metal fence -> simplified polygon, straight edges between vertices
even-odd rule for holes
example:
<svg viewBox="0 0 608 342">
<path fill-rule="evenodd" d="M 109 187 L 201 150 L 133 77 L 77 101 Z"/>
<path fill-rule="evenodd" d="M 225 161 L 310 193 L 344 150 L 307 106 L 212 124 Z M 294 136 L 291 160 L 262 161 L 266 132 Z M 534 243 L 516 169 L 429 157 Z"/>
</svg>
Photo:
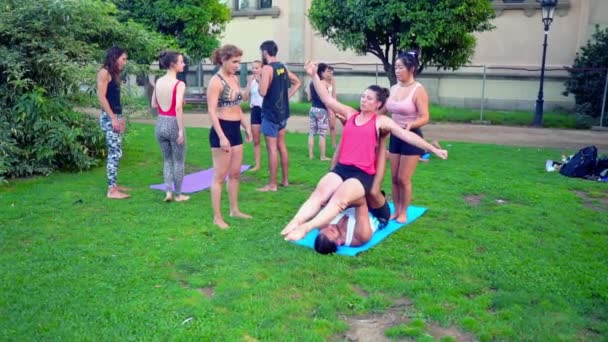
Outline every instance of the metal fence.
<svg viewBox="0 0 608 342">
<path fill-rule="evenodd" d="M 540 68 L 508 67 L 481 65 L 466 65 L 455 71 L 439 70 L 433 67 L 427 67 L 416 79 L 426 87 L 431 103 L 449 107 L 474 109 L 479 110 L 479 120 L 484 121 L 484 112 L 489 110 L 502 111 L 521 111 L 534 112 L 540 83 Z M 587 82 L 594 82 L 603 86 L 601 95 L 590 101 L 595 101 L 595 107 L 601 108 L 596 124 L 608 127 L 608 118 L 605 112 L 608 93 L 608 68 L 577 69 L 562 67 L 560 68 L 545 68 L 544 93 L 544 112 L 576 113 L 574 95 L 563 95 L 566 89 L 565 84 L 571 73 L 583 73 Z M 334 68 L 339 98 L 346 100 L 357 100 L 363 89 L 372 84 L 376 84 L 389 87 L 389 80 L 381 64 L 330 63 Z M 209 80 L 217 70 L 216 66 L 208 64 L 190 66 L 187 76 L 189 93 L 203 93 Z M 302 63 L 287 63 L 288 68 L 299 76 L 305 85 L 308 83 L 308 77 L 304 72 Z M 243 87 L 246 83 L 246 78 L 250 68 L 250 63 L 243 63 L 239 75 Z M 300 92 L 300 99 L 304 99 L 303 88 Z M 598 77 L 603 79 L 597 83 Z"/>
</svg>

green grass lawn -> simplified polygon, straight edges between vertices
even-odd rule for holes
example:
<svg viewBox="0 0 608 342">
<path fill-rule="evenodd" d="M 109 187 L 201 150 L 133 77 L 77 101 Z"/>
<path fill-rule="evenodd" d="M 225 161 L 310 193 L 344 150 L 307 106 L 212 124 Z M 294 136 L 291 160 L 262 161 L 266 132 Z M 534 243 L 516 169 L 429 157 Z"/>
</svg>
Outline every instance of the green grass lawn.
<svg viewBox="0 0 608 342">
<path fill-rule="evenodd" d="M 231 229 L 223 232 L 212 226 L 209 191 L 196 193 L 188 203 L 161 203 L 164 193 L 147 189 L 149 184 L 161 181 L 162 161 L 151 126 L 133 124 L 125 140 L 125 151 L 119 177 L 122 184 L 134 187 L 132 200 L 114 201 L 105 199 L 105 168 L 14 181 L 0 189 L 0 340 L 85 340 L 307 341 L 342 340 L 349 329 L 348 318 L 395 310 L 404 321 L 385 332 L 392 337 L 409 336 L 422 341 L 432 340 L 433 326 L 460 331 L 483 341 L 500 340 L 608 340 L 608 185 L 565 177 L 544 171 L 544 160 L 560 156 L 562 151 L 449 142 L 450 160 L 421 164 L 414 177 L 415 191 L 413 204 L 429 207 L 428 214 L 359 257 L 323 256 L 282 240 L 279 232 L 313 188 L 329 164 L 307 159 L 306 135 L 289 134 L 292 186 L 274 194 L 255 192 L 266 181 L 266 172 L 244 174 L 240 195 L 242 211 L 255 215 L 252 221 L 229 219 Z M 188 129 L 188 171 L 211 167 L 206 129 Z M 246 146 L 246 161 L 252 160 L 252 146 Z M 227 217 L 227 198 L 223 208 Z M 389 189 L 390 177 L 384 181 Z"/>
</svg>

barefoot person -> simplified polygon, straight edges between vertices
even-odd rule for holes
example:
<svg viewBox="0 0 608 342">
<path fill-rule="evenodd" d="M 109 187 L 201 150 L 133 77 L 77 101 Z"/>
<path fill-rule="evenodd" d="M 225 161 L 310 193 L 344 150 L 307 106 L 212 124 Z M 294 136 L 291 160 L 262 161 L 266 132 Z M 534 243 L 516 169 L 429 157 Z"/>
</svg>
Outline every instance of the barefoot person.
<svg viewBox="0 0 608 342">
<path fill-rule="evenodd" d="M 266 41 L 261 44 L 260 48 L 264 64 L 259 91 L 263 97 L 261 130 L 265 137 L 269 163 L 269 181 L 267 185 L 257 190 L 260 191 L 277 191 L 278 154 L 280 154 L 282 174 L 282 186 L 288 186 L 288 164 L 289 166 L 288 153 L 285 138 L 287 120 L 289 116 L 289 98 L 296 93 L 300 85 L 300 81 L 297 76 L 290 72 L 283 63 L 279 62 L 276 56 L 278 51 L 278 47 L 274 41 Z"/>
<path fill-rule="evenodd" d="M 398 83 L 391 88 L 391 94 L 386 104 L 387 110 L 392 113 L 392 119 L 401 127 L 421 137 L 422 133 L 421 128 L 429 122 L 429 104 L 428 95 L 423 86 L 416 82 L 414 75 L 419 65 L 417 52 L 412 51 L 399 56 L 395 63 L 395 72 Z M 395 211 L 391 218 L 401 223 L 407 222 L 407 209 L 411 201 L 413 185 L 411 180 L 421 156 L 425 154 L 424 149 L 405 141 L 394 135 L 390 135 L 389 158 L 391 162 L 392 186 L 392 193 L 395 205 Z"/>
<path fill-rule="evenodd" d="M 159 65 L 161 69 L 166 69 L 167 73 L 156 81 L 151 104 L 151 108 L 157 108 L 158 114 L 155 131 L 155 135 L 159 143 L 164 160 L 164 166 L 163 171 L 166 190 L 165 202 L 176 201 L 185 201 L 190 198 L 180 192 L 184 175 L 185 149 L 185 129 L 183 121 L 183 102 L 186 84 L 177 78 L 178 73 L 184 70 L 184 59 L 181 53 L 170 51 L 163 51 L 159 56 Z M 173 188 L 175 193 L 173 197 Z"/>
<path fill-rule="evenodd" d="M 251 218 L 251 216 L 241 212 L 238 205 L 238 196 L 240 175 L 243 156 L 243 142 L 240 127 L 245 129 L 247 142 L 251 142 L 251 129 L 244 119 L 240 104 L 243 98 L 236 73 L 240 67 L 242 50 L 233 45 L 225 45 L 213 52 L 211 60 L 220 67 L 219 71 L 211 78 L 207 92 L 208 108 L 209 115 L 213 126 L 209 134 L 214 170 L 214 175 L 211 187 L 211 198 L 214 218 L 212 222 L 223 230 L 229 227 L 222 215 L 220 206 L 222 189 L 226 176 L 228 176 L 228 192 L 230 207 L 230 217 Z"/>
<path fill-rule="evenodd" d="M 314 138 L 317 134 L 319 142 L 320 158 L 323 161 L 331 159 L 326 156 L 326 139 L 325 139 L 329 126 L 329 116 L 328 111 L 325 105 L 320 99 L 311 81 L 307 92 L 308 98 L 311 102 L 311 108 L 309 112 L 309 130 L 308 145 L 309 159 L 314 159 Z M 333 68 L 324 63 L 319 63 L 318 68 L 318 75 L 322 82 L 327 92 L 331 94 L 332 83 L 331 76 L 333 73 Z"/>
<path fill-rule="evenodd" d="M 249 99 L 250 103 L 251 113 L 250 117 L 251 129 L 253 137 L 255 166 L 248 171 L 256 171 L 260 169 L 261 150 L 260 129 L 263 97 L 259 94 L 259 87 L 261 79 L 262 61 L 257 60 L 252 63 L 252 74 L 249 78 L 245 93 L 245 100 Z"/>
<path fill-rule="evenodd" d="M 378 140 L 381 132 L 389 132 L 406 141 L 421 148 L 432 152 L 443 159 L 447 159 L 447 151 L 438 149 L 434 147 L 418 136 L 400 127 L 388 117 L 376 114 L 384 105 L 389 95 L 388 89 L 374 85 L 367 88 L 361 97 L 359 111 L 341 103 L 323 91 L 323 85 L 317 74 L 316 64 L 307 62 L 306 71 L 311 77 L 318 94 L 327 107 L 345 116 L 346 120 L 337 157 L 337 164 L 329 173 L 322 177 L 313 193 L 301 207 L 294 217 L 281 232 L 287 240 L 299 240 L 309 231 L 314 228 L 326 225 L 339 213 L 369 193 L 373 185 L 376 172 Z M 328 204 L 320 211 L 322 203 Z"/>
<path fill-rule="evenodd" d="M 107 174 L 108 184 L 107 197 L 114 199 L 123 199 L 131 197 L 124 192 L 130 189 L 122 187 L 117 183 L 117 178 L 119 162 L 122 157 L 122 136 L 125 130 L 125 122 L 122 116 L 122 110 L 120 94 L 120 86 L 121 82 L 120 75 L 127 62 L 127 55 L 125 50 L 119 47 L 112 47 L 107 51 L 103 66 L 97 73 L 97 91 L 98 99 L 102 108 L 102 113 L 100 117 L 100 127 L 105 133 L 108 151 L 107 158 Z"/>
</svg>

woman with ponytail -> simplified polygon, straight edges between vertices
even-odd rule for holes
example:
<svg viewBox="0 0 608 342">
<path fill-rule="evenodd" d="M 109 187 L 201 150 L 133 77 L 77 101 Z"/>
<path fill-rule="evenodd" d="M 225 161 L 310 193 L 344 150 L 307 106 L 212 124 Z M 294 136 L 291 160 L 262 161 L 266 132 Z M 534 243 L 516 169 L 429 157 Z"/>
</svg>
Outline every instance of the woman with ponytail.
<svg viewBox="0 0 608 342">
<path fill-rule="evenodd" d="M 391 112 L 393 121 L 402 128 L 422 138 L 423 137 L 421 128 L 429 122 L 429 104 L 428 95 L 424 87 L 414 79 L 419 65 L 419 50 L 399 54 L 394 66 L 398 83 L 391 88 L 390 95 L 386 103 L 386 109 Z M 395 211 L 391 217 L 401 223 L 407 222 L 407 209 L 411 201 L 412 193 L 412 184 L 411 180 L 420 158 L 426 152 L 423 148 L 402 139 L 393 133 L 390 138 L 389 149 L 389 158 L 391 162 L 392 186 L 392 194 L 395 205 Z"/>
<path fill-rule="evenodd" d="M 337 162 L 330 172 L 321 179 L 314 191 L 281 233 L 288 240 L 300 240 L 313 228 L 327 225 L 341 212 L 358 201 L 371 191 L 376 171 L 378 141 L 381 134 L 388 132 L 411 144 L 434 153 L 443 159 L 447 159 L 447 151 L 436 148 L 417 135 L 400 127 L 389 117 L 377 114 L 384 106 L 389 94 L 389 90 L 375 85 L 368 87 L 361 96 L 360 103 L 360 111 L 339 102 L 326 91 L 317 73 L 317 65 L 307 61 L 306 69 L 319 96 L 328 109 L 345 116 L 346 121 L 336 156 Z M 322 210 L 321 205 L 327 203 Z"/>
<path fill-rule="evenodd" d="M 159 56 L 159 67 L 168 71 L 165 75 L 157 80 L 152 98 L 151 107 L 158 109 L 158 114 L 155 131 L 156 138 L 159 143 L 164 160 L 164 167 L 163 171 L 166 190 L 165 202 L 175 201 L 179 202 L 188 200 L 190 196 L 182 195 L 181 189 L 184 173 L 186 134 L 183 119 L 183 108 L 185 88 L 185 83 L 177 78 L 178 73 L 183 72 L 185 66 L 183 54 L 172 51 L 162 51 Z"/>
</svg>

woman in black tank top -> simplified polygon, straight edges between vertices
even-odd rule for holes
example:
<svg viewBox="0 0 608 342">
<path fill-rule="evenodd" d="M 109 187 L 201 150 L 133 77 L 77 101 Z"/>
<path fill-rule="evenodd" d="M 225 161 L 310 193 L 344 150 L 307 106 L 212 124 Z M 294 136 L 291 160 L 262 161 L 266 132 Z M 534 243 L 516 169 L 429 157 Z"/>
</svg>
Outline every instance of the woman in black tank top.
<svg viewBox="0 0 608 342">
<path fill-rule="evenodd" d="M 97 74 L 97 89 L 98 99 L 102 108 L 102 113 L 100 117 L 100 126 L 105 133 L 108 150 L 107 165 L 107 175 L 108 183 L 107 198 L 122 199 L 131 197 L 124 192 L 130 189 L 118 185 L 117 181 L 118 167 L 119 162 L 122 157 L 122 135 L 125 129 L 125 123 L 122 117 L 122 109 L 120 97 L 120 75 L 127 61 L 127 54 L 122 48 L 116 47 L 112 47 L 107 52 L 103 67 Z"/>
</svg>

